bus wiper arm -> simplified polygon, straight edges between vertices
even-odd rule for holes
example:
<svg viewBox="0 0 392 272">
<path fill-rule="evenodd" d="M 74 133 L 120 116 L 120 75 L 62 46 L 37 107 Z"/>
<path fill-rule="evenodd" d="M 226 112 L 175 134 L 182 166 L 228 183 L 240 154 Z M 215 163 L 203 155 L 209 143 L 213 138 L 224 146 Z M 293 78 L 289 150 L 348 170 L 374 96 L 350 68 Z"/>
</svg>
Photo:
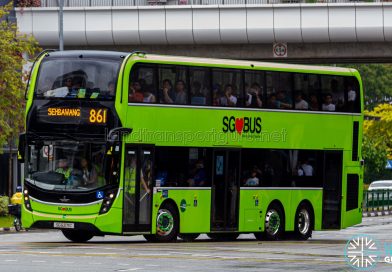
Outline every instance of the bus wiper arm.
<svg viewBox="0 0 392 272">
<path fill-rule="evenodd" d="M 70 139 L 77 141 L 79 141 L 77 138 L 66 133 L 60 133 L 57 135 L 63 136 Z"/>
</svg>

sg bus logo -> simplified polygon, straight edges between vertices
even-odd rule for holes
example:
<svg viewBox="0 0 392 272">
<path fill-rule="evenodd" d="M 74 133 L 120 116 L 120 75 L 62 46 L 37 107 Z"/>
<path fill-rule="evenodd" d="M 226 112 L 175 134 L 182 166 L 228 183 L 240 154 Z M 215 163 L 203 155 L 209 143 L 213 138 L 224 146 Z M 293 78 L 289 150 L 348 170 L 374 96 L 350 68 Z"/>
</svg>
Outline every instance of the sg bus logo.
<svg viewBox="0 0 392 272">
<path fill-rule="evenodd" d="M 223 125 L 222 131 L 226 133 L 229 132 L 236 132 L 241 135 L 243 133 L 261 133 L 261 125 L 262 121 L 260 117 L 247 117 L 237 118 L 233 116 L 224 116 L 222 121 Z"/>
</svg>

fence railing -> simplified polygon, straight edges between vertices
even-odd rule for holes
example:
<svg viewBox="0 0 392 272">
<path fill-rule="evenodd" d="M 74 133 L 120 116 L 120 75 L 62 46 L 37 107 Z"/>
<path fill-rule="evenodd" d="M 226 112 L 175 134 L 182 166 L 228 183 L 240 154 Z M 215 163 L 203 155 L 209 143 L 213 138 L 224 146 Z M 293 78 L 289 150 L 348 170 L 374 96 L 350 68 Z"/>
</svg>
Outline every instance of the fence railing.
<svg viewBox="0 0 392 272">
<path fill-rule="evenodd" d="M 249 4 L 279 4 L 302 3 L 346 3 L 369 2 L 379 3 L 380 2 L 392 2 L 392 0 L 64 0 L 64 7 L 87 7 L 110 6 L 136 6 L 159 5 L 226 5 Z M 41 0 L 41 7 L 58 7 L 58 0 Z"/>
<path fill-rule="evenodd" d="M 392 211 L 392 190 L 371 190 L 369 191 L 364 191 L 363 206 L 363 212 L 379 212 Z"/>
</svg>

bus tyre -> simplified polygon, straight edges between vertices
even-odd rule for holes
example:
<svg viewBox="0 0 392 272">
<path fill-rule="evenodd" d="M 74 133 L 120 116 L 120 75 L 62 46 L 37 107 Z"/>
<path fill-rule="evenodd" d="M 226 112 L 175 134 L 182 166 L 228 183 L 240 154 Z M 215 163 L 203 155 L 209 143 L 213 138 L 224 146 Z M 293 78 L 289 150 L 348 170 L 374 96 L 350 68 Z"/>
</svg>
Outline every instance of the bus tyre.
<svg viewBox="0 0 392 272">
<path fill-rule="evenodd" d="M 171 203 L 164 204 L 159 210 L 156 221 L 157 229 L 157 233 L 155 236 L 155 241 L 160 242 L 169 242 L 176 241 L 178 234 L 179 226 L 179 222 L 177 212 L 175 207 Z"/>
<path fill-rule="evenodd" d="M 278 205 L 274 204 L 270 205 L 266 213 L 265 220 L 265 238 L 268 240 L 279 240 L 283 234 L 284 232 L 284 217 L 282 209 Z"/>
<path fill-rule="evenodd" d="M 183 241 L 187 242 L 191 242 L 198 238 L 200 234 L 198 233 L 187 233 L 183 234 L 180 234 L 177 236 L 183 240 Z"/>
<path fill-rule="evenodd" d="M 80 230 L 62 230 L 63 235 L 69 240 L 73 242 L 82 243 L 86 242 L 91 239 L 94 235 L 86 231 Z"/>
<path fill-rule="evenodd" d="M 237 239 L 239 235 L 239 233 L 210 233 L 206 235 L 213 240 L 218 241 L 233 241 Z"/>
<path fill-rule="evenodd" d="M 312 213 L 310 208 L 308 204 L 303 203 L 301 204 L 300 204 L 296 212 L 295 221 L 295 236 L 300 240 L 306 240 L 312 236 L 312 230 L 313 222 Z"/>
</svg>

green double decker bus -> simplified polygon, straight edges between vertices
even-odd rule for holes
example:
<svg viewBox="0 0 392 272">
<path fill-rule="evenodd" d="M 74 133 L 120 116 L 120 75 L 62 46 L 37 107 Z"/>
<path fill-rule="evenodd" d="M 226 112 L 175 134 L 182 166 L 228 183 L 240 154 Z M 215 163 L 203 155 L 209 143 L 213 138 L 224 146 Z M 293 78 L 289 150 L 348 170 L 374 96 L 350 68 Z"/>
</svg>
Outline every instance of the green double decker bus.
<svg viewBox="0 0 392 272">
<path fill-rule="evenodd" d="M 308 239 L 314 230 L 342 229 L 360 223 L 362 218 L 363 165 L 361 154 L 363 95 L 360 74 L 353 69 L 244 61 L 195 58 L 153 55 L 141 52 L 126 53 L 99 51 L 45 51 L 37 59 L 33 66 L 27 93 L 26 130 L 20 137 L 19 156 L 24 165 L 22 224 L 27 228 L 60 229 L 70 241 L 85 242 L 94 236 L 143 234 L 148 241 L 174 241 L 179 237 L 190 242 L 203 233 L 216 240 L 234 240 L 242 233 L 254 233 L 256 239 L 278 240 L 291 231 L 299 239 Z"/>
</svg>

